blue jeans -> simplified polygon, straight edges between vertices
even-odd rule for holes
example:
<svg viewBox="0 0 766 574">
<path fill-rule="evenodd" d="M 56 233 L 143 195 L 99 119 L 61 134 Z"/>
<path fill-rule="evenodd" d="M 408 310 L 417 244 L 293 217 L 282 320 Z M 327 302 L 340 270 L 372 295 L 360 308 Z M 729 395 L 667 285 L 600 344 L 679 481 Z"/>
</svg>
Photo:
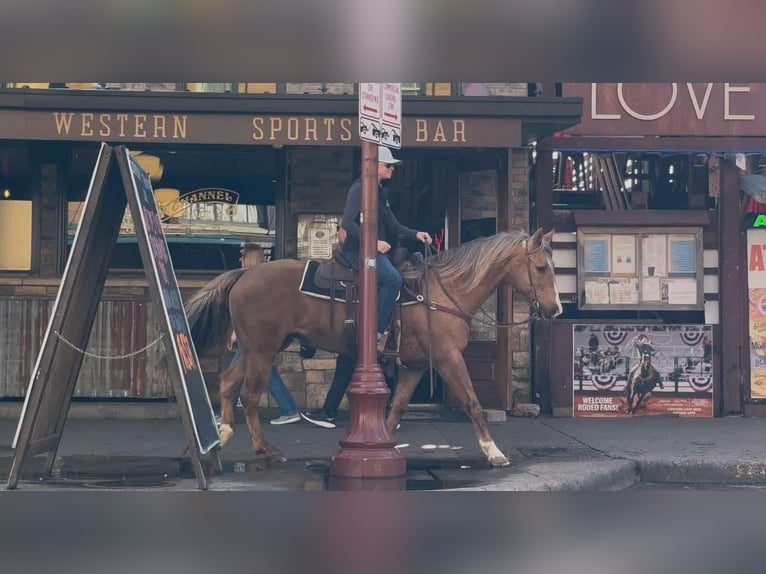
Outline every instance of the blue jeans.
<svg viewBox="0 0 766 574">
<path fill-rule="evenodd" d="M 377 332 L 382 333 L 389 325 L 391 317 L 395 307 L 396 300 L 403 283 L 400 273 L 396 269 L 390 259 L 384 254 L 378 253 L 376 259 L 378 293 L 377 308 Z M 352 264 L 356 264 L 358 269 L 360 254 L 343 251 L 343 253 Z"/>
<path fill-rule="evenodd" d="M 267 387 L 268 392 L 274 397 L 280 410 L 281 415 L 292 415 L 298 413 L 298 408 L 294 401 L 290 392 L 286 387 L 275 367 L 276 366 L 272 366 L 269 376 Z M 240 359 L 241 355 L 241 348 L 238 346 L 230 364 L 230 367 Z M 232 399 L 235 406 L 239 398 L 241 387 L 237 387 Z"/>
</svg>

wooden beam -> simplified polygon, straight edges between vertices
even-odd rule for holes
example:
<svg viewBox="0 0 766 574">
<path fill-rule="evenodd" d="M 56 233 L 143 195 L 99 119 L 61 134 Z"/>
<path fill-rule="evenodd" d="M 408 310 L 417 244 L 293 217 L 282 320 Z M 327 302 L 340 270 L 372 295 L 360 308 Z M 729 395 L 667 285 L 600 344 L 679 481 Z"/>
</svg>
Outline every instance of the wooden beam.
<svg viewBox="0 0 766 574">
<path fill-rule="evenodd" d="M 679 153 L 692 152 L 700 153 L 717 152 L 743 152 L 766 153 L 766 137 L 613 137 L 567 136 L 544 138 L 537 143 L 538 154 L 542 151 L 580 151 L 599 152 L 622 151 L 649 152 L 675 152 Z"/>
<path fill-rule="evenodd" d="M 746 324 L 744 309 L 748 302 L 744 261 L 744 240 L 740 227 L 739 184 L 739 170 L 732 162 L 724 161 L 721 167 L 721 190 L 719 216 L 720 242 L 719 254 L 720 260 L 720 282 L 721 310 L 726 309 L 726 313 L 721 313 L 721 349 L 723 397 L 723 415 L 742 413 L 742 400 L 743 368 L 740 350 L 745 346 Z"/>
<path fill-rule="evenodd" d="M 553 155 L 552 151 L 538 151 L 536 155 L 535 170 L 535 200 L 537 216 L 537 226 L 542 228 L 547 231 L 554 226 L 553 205 L 554 201 L 553 190 Z"/>
</svg>

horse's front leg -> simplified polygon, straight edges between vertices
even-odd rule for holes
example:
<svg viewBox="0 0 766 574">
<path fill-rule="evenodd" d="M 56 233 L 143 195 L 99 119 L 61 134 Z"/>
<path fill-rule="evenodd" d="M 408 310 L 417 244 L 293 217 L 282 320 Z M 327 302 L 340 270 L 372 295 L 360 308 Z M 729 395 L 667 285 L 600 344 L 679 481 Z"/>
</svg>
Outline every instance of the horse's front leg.
<svg viewBox="0 0 766 574">
<path fill-rule="evenodd" d="M 241 393 L 241 399 L 254 451 L 257 454 L 264 454 L 271 458 L 279 460 L 286 460 L 278 449 L 266 441 L 261 427 L 258 410 L 261 396 L 267 386 L 267 380 L 272 366 L 264 367 L 260 365 L 269 364 L 261 359 L 255 360 L 249 359 L 247 363 L 246 374 Z"/>
<path fill-rule="evenodd" d="M 400 421 L 403 413 L 410 400 L 415 389 L 425 369 L 420 368 L 412 369 L 402 367 L 399 371 L 391 408 L 387 418 L 386 423 L 389 433 L 393 433 L 397 425 Z"/>
<path fill-rule="evenodd" d="M 470 378 L 463 356 L 457 349 L 445 356 L 439 357 L 435 364 L 436 368 L 447 383 L 450 389 L 458 399 L 466 412 L 472 420 L 481 450 L 487 458 L 492 466 L 506 466 L 510 464 L 509 460 L 497 446 L 491 437 L 483 416 L 483 412 L 473 389 Z"/>
<path fill-rule="evenodd" d="M 242 360 L 238 360 L 221 374 L 219 384 L 219 395 L 221 415 L 221 421 L 219 425 L 219 436 L 222 448 L 230 439 L 234 433 L 234 418 L 233 403 L 232 399 L 234 391 L 242 382 L 245 375 L 245 371 Z"/>
</svg>

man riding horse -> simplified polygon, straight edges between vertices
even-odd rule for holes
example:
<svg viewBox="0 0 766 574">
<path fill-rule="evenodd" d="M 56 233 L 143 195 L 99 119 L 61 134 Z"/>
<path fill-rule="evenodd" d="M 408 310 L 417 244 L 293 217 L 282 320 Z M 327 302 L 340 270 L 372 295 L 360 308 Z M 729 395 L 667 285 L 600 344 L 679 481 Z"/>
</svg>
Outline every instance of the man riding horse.
<svg viewBox="0 0 766 574">
<path fill-rule="evenodd" d="M 407 239 L 416 239 L 428 244 L 433 241 L 427 232 L 414 230 L 400 224 L 393 212 L 388 201 L 388 191 L 379 183 L 391 179 L 396 165 L 403 163 L 395 158 L 387 147 L 378 146 L 378 234 L 376 263 L 378 292 L 377 327 L 378 349 L 382 350 L 385 346 L 389 322 L 394 309 L 397 296 L 402 286 L 402 277 L 386 254 L 401 235 Z M 346 239 L 343 244 L 342 253 L 358 271 L 360 267 L 360 209 L 361 181 L 356 179 L 349 187 L 342 219 L 342 226 L 346 233 Z"/>
</svg>

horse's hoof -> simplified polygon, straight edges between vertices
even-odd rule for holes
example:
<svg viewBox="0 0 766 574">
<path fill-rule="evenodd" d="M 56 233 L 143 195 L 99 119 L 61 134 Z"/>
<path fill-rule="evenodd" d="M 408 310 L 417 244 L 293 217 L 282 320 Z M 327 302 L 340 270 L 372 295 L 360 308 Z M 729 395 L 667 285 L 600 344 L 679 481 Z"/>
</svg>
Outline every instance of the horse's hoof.
<svg viewBox="0 0 766 574">
<path fill-rule="evenodd" d="M 504 467 L 510 465 L 510 461 L 507 457 L 503 456 L 497 456 L 489 459 L 490 465 L 494 467 Z"/>
<path fill-rule="evenodd" d="M 234 431 L 231 425 L 225 424 L 221 424 L 219 427 L 219 436 L 221 444 L 221 447 L 225 446 L 225 445 L 233 435 Z"/>
</svg>

